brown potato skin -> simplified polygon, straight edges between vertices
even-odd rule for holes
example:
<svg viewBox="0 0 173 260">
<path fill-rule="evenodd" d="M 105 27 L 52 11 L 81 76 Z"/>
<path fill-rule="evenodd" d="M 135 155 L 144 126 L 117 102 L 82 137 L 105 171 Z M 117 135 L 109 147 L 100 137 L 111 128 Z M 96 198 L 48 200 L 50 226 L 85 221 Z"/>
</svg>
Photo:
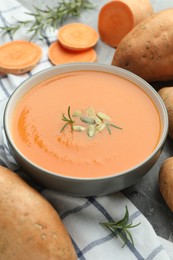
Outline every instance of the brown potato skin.
<svg viewBox="0 0 173 260">
<path fill-rule="evenodd" d="M 173 157 L 169 157 L 171 158 L 166 159 L 161 166 L 159 174 L 159 185 L 160 191 L 163 197 L 169 208 L 173 211 Z"/>
<path fill-rule="evenodd" d="M 147 81 L 151 82 L 154 81 L 164 81 L 173 79 L 173 35 L 172 31 L 173 17 L 173 7 L 165 10 L 161 11 L 150 16 L 146 19 L 134 27 L 134 29 L 130 32 L 123 38 L 115 52 L 112 62 L 112 66 L 113 65 L 126 69 L 138 75 Z"/>
<path fill-rule="evenodd" d="M 169 127 L 168 132 L 169 136 L 173 139 L 173 87 L 171 86 L 169 87 L 165 87 L 161 88 L 158 92 L 161 97 L 163 100 L 166 107 L 168 113 Z"/>
<path fill-rule="evenodd" d="M 120 0 L 123 2 L 127 4 L 131 10 L 134 16 L 134 24 L 135 26 L 142 21 L 148 17 L 154 12 L 153 9 L 152 5 L 150 0 L 132 0 Z"/>
<path fill-rule="evenodd" d="M 39 193 L 22 180 L 19 176 L 3 166 L 0 166 L 0 259 L 3 260 L 75 260 L 77 259 L 75 251 L 70 238 L 60 218 L 55 210 L 47 200 L 42 197 Z"/>
</svg>

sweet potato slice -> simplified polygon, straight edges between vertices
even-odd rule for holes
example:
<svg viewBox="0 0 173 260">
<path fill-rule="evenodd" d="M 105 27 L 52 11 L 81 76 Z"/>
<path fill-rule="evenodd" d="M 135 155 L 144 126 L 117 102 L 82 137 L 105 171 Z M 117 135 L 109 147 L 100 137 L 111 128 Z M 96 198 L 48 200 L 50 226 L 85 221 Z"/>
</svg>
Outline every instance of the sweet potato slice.
<svg viewBox="0 0 173 260">
<path fill-rule="evenodd" d="M 97 56 L 95 51 L 92 47 L 91 49 L 80 52 L 76 52 L 68 50 L 61 46 L 57 40 L 56 42 L 52 43 L 48 51 L 48 56 L 52 64 L 56 65 L 65 63 L 78 62 L 92 62 L 96 61 Z"/>
<path fill-rule="evenodd" d="M 96 30 L 93 28 L 85 24 L 81 23 L 72 23 L 65 25 L 60 28 L 58 34 L 58 39 L 61 45 L 67 49 L 79 51 L 86 50 L 91 48 L 96 45 L 97 42 L 99 38 L 99 36 Z"/>
<path fill-rule="evenodd" d="M 25 73 L 31 70 L 37 65 L 40 60 L 42 55 L 42 51 L 40 47 L 34 43 L 22 40 L 16 40 L 18 41 L 14 41 L 6 43 L 0 46 L 0 71 L 7 74 L 16 74 L 16 75 Z"/>
</svg>

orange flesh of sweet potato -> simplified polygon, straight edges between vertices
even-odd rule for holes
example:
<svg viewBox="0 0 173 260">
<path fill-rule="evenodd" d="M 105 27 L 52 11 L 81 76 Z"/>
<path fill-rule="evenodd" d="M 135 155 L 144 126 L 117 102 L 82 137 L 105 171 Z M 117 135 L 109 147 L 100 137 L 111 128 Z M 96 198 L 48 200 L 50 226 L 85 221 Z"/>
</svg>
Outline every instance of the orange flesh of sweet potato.
<svg viewBox="0 0 173 260">
<path fill-rule="evenodd" d="M 130 9 L 127 5 L 120 1 L 112 1 L 107 3 L 107 4 L 103 6 L 99 14 L 98 21 L 98 30 L 102 41 L 113 47 L 117 47 L 122 38 L 134 27 L 134 17 Z"/>
<path fill-rule="evenodd" d="M 57 65 L 65 63 L 76 62 L 92 62 L 96 61 L 97 57 L 95 50 L 92 48 L 91 48 L 88 50 L 78 52 L 69 50 L 70 49 L 66 49 L 60 45 L 58 41 L 57 41 L 53 43 L 52 43 L 49 48 L 48 53 L 49 60 L 53 63 L 51 64 Z"/>
<path fill-rule="evenodd" d="M 17 41 L 12 41 L 4 44 L 0 46 L 0 71 L 3 73 L 15 74 L 17 75 L 25 73 L 32 70 L 38 63 L 40 60 L 42 56 L 42 51 L 40 47 L 34 43 L 22 40 L 15 40 Z"/>
<path fill-rule="evenodd" d="M 90 26 L 87 25 L 82 23 L 70 23 L 63 26 L 59 29 L 58 36 L 58 40 L 59 42 L 64 48 L 75 51 L 82 51 L 87 50 L 95 46 L 98 41 L 99 37 L 99 36 L 96 30 Z"/>
</svg>

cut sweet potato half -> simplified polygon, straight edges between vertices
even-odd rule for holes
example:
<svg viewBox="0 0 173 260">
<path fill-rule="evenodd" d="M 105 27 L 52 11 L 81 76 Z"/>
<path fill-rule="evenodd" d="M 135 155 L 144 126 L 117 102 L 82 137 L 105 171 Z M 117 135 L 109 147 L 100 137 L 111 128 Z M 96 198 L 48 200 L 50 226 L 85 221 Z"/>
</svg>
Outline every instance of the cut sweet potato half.
<svg viewBox="0 0 173 260">
<path fill-rule="evenodd" d="M 92 47 L 91 49 L 80 52 L 77 52 L 66 49 L 60 45 L 58 41 L 57 41 L 53 43 L 52 43 L 48 51 L 48 56 L 52 64 L 56 65 L 65 63 L 78 62 L 92 62 L 96 61 L 97 56 L 95 51 Z"/>
<path fill-rule="evenodd" d="M 117 47 L 122 38 L 129 32 L 131 31 L 134 26 L 134 16 L 131 10 L 128 5 L 123 2 L 119 1 L 110 1 L 102 7 L 99 13 L 98 22 L 98 29 L 100 36 L 101 40 L 107 44 L 113 47 Z"/>
<path fill-rule="evenodd" d="M 2 73 L 11 74 L 16 74 L 16 75 L 25 73 L 32 70 L 38 63 L 40 60 L 42 55 L 42 51 L 40 47 L 34 43 L 22 40 L 16 40 L 18 41 L 14 41 L 6 43 L 0 46 L 0 70 Z"/>
<path fill-rule="evenodd" d="M 153 8 L 151 3 L 150 0 L 115 0 L 107 3 L 102 7 L 99 13 L 98 22 L 98 30 L 102 41 L 113 47 L 117 47 L 120 42 L 126 35 L 128 33 L 139 23 L 145 19 L 152 14 L 153 14 Z"/>
</svg>

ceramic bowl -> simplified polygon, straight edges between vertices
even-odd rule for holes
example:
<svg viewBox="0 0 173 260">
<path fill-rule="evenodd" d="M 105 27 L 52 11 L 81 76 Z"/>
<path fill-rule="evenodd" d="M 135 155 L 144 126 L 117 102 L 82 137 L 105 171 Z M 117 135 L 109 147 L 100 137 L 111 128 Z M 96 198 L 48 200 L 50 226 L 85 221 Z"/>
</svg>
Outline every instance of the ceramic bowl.
<svg viewBox="0 0 173 260">
<path fill-rule="evenodd" d="M 5 134 L 12 154 L 21 167 L 36 181 L 47 188 L 53 189 L 70 195 L 79 196 L 96 196 L 103 195 L 119 191 L 137 182 L 141 177 L 145 175 L 156 162 L 159 157 L 166 139 L 168 131 L 168 115 L 164 104 L 157 92 L 152 86 L 142 79 L 134 74 L 123 69 L 113 66 L 94 63 L 75 63 L 73 64 L 66 64 L 49 68 L 32 76 L 22 83 L 14 92 L 11 96 L 6 106 L 4 114 L 4 124 Z M 47 79 L 63 73 L 75 71 L 80 71 L 82 70 L 90 70 L 108 72 L 125 78 L 139 86 L 153 101 L 159 113 L 161 125 L 161 132 L 159 141 L 153 152 L 144 160 L 141 163 L 130 169 L 107 177 L 85 178 L 70 177 L 61 175 L 61 173 L 57 174 L 48 171 L 36 165 L 22 154 L 14 142 L 11 132 L 11 123 L 14 110 L 16 105 L 26 92 L 34 86 Z"/>
</svg>

